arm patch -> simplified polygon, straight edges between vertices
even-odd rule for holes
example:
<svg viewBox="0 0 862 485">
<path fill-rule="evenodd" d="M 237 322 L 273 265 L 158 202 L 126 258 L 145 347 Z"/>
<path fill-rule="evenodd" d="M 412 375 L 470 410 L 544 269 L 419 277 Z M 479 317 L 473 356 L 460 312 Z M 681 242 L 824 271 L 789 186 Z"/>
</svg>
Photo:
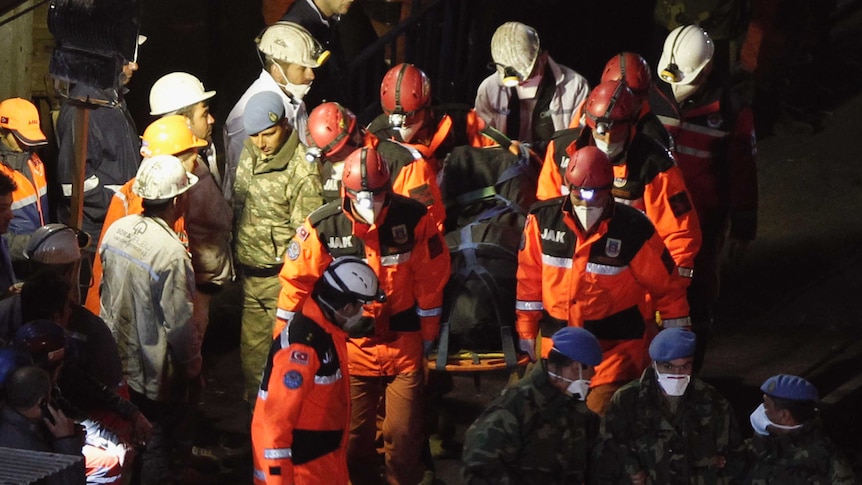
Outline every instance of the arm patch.
<svg viewBox="0 0 862 485">
<path fill-rule="evenodd" d="M 426 183 L 414 188 L 408 190 L 410 197 L 411 198 L 418 201 L 422 203 L 427 207 L 432 206 L 435 201 L 432 193 L 428 184 Z"/>
<path fill-rule="evenodd" d="M 441 237 L 439 233 L 435 233 L 434 236 L 428 239 L 428 246 L 429 256 L 431 260 L 442 254 L 443 250 L 443 242 Z"/>
<path fill-rule="evenodd" d="M 662 262 L 669 274 L 673 273 L 676 267 L 676 265 L 669 251 L 664 247 L 661 257 Z"/>
<path fill-rule="evenodd" d="M 692 205 L 686 191 L 680 191 L 668 199 L 674 216 L 678 218 L 692 210 Z"/>
</svg>

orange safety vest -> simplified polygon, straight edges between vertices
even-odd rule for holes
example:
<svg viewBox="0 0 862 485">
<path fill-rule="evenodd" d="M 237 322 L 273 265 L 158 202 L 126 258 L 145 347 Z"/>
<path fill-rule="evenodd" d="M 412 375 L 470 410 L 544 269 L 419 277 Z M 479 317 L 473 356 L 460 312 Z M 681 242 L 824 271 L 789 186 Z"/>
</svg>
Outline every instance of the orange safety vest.
<svg viewBox="0 0 862 485">
<path fill-rule="evenodd" d="M 14 216 L 9 226 L 9 232 L 16 234 L 30 234 L 48 222 L 46 217 L 48 210 L 47 185 L 44 165 L 36 153 L 31 153 L 24 171 L 18 171 L 0 162 L 0 170 L 15 181 L 17 188 L 12 194 L 12 209 Z"/>
</svg>

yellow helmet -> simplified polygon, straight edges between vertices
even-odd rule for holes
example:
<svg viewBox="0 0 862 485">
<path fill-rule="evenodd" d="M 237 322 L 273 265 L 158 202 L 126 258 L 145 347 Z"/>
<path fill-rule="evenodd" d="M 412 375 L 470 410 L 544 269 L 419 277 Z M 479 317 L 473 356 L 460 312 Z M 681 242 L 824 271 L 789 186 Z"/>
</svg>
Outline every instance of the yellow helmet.
<svg viewBox="0 0 862 485">
<path fill-rule="evenodd" d="M 189 120 L 183 115 L 171 115 L 156 120 L 147 127 L 142 137 L 142 145 L 140 151 L 143 157 L 148 158 L 158 155 L 176 155 L 191 149 L 206 147 L 209 143 L 196 137 L 192 132 Z"/>
</svg>

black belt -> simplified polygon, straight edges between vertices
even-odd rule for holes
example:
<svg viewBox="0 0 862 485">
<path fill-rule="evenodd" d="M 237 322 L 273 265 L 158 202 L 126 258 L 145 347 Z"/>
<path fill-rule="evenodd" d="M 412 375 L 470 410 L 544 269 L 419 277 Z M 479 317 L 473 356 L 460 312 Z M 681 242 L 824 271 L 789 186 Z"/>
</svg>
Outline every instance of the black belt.
<svg viewBox="0 0 862 485">
<path fill-rule="evenodd" d="M 263 278 L 268 277 L 277 276 L 281 270 L 281 266 L 276 266 L 264 268 L 257 268 L 245 265 L 239 264 L 238 266 L 242 275 L 252 277 L 259 277 Z"/>
</svg>

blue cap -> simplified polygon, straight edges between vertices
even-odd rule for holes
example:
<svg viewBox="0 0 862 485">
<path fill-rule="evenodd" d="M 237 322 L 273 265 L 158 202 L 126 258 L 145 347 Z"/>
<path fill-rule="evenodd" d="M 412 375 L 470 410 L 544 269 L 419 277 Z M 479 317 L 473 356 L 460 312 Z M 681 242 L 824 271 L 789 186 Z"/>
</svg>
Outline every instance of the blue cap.
<svg viewBox="0 0 862 485">
<path fill-rule="evenodd" d="M 764 382 L 760 390 L 769 396 L 797 401 L 816 401 L 820 398 L 818 392 L 814 385 L 808 381 L 800 377 L 791 375 L 780 374 L 771 377 Z"/>
<path fill-rule="evenodd" d="M 659 332 L 650 345 L 649 350 L 649 355 L 654 361 L 661 362 L 668 362 L 674 360 L 693 356 L 695 351 L 696 338 L 694 332 L 681 328 L 668 328 Z"/>
<path fill-rule="evenodd" d="M 574 361 L 591 366 L 596 366 L 602 361 L 602 351 L 598 341 L 595 336 L 585 329 L 577 327 L 566 327 L 556 332 L 551 338 L 553 343 L 552 349 Z"/>
<path fill-rule="evenodd" d="M 254 135 L 273 126 L 283 119 L 285 115 L 284 103 L 280 95 L 271 91 L 265 91 L 256 94 L 250 98 L 244 110 L 242 120 L 246 134 L 250 135 Z"/>
</svg>

